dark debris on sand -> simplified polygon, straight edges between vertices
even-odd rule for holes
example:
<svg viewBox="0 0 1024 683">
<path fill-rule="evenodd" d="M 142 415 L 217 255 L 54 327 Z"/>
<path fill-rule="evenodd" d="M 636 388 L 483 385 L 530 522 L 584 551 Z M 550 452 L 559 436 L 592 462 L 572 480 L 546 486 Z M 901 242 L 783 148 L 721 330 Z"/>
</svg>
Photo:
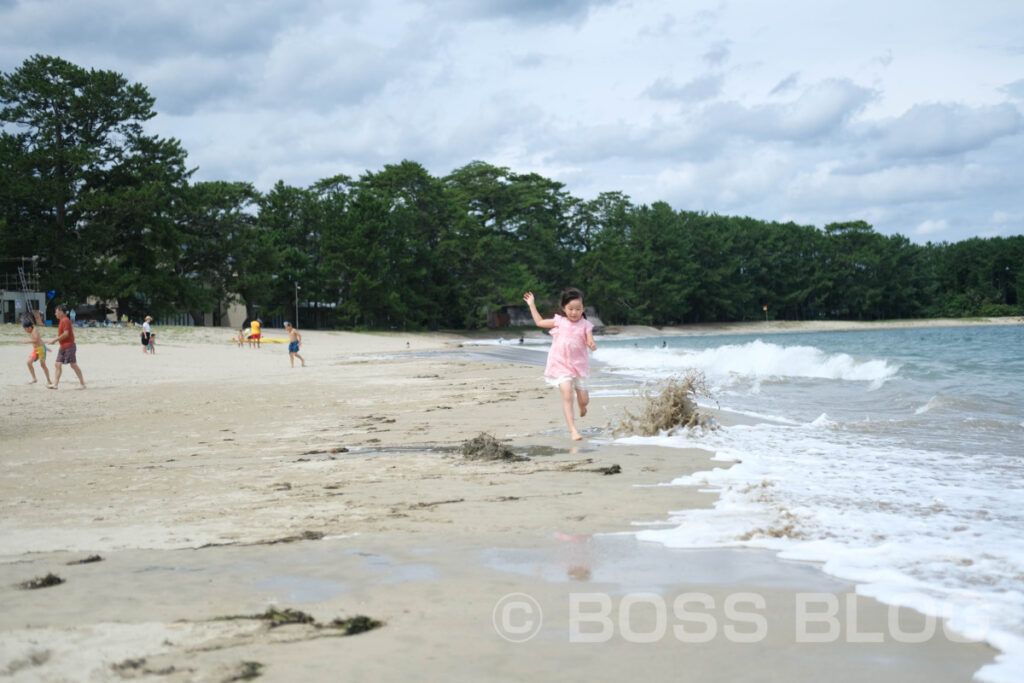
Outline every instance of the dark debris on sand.
<svg viewBox="0 0 1024 683">
<path fill-rule="evenodd" d="M 240 672 L 231 678 L 227 679 L 229 681 L 243 681 L 252 680 L 261 676 L 264 665 L 262 663 L 254 661 L 243 661 L 240 665 Z"/>
<path fill-rule="evenodd" d="M 383 626 L 384 622 L 362 615 L 358 615 L 347 618 L 336 618 L 327 624 L 320 624 L 312 616 L 307 613 L 289 608 L 281 609 L 271 607 L 261 614 L 221 617 L 216 618 L 215 621 L 236 620 L 258 620 L 267 622 L 268 626 L 272 628 L 294 624 L 307 624 L 317 629 L 332 629 L 338 631 L 338 635 L 347 636 L 366 632 Z"/>
<path fill-rule="evenodd" d="M 64 579 L 52 573 L 48 573 L 46 576 L 37 578 L 23 582 L 19 586 L 21 589 L 32 590 L 59 585 L 66 581 Z"/>
<path fill-rule="evenodd" d="M 528 457 L 515 454 L 504 442 L 485 432 L 481 432 L 478 436 L 463 442 L 458 449 L 459 453 L 468 460 L 485 460 L 492 461 L 499 460 L 508 462 L 529 461 Z"/>
<path fill-rule="evenodd" d="M 328 626 L 342 631 L 342 635 L 354 635 L 372 630 L 383 625 L 383 622 L 371 618 L 364 615 L 358 615 L 344 619 L 333 619 Z"/>
<path fill-rule="evenodd" d="M 712 398 L 705 375 L 698 371 L 692 371 L 682 377 L 673 377 L 644 387 L 640 394 L 642 400 L 639 413 L 635 414 L 629 410 L 625 410 L 625 416 L 613 432 L 617 435 L 622 434 L 633 434 L 643 436 L 652 436 L 682 428 L 687 429 L 697 428 L 712 429 L 716 428 L 713 418 L 701 412 L 696 402 L 697 398 Z"/>
</svg>

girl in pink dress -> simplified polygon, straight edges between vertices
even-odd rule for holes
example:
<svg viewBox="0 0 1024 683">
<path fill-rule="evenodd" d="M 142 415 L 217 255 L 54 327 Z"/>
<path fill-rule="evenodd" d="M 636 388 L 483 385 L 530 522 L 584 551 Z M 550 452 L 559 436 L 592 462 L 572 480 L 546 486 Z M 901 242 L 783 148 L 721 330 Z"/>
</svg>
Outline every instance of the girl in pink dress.
<svg viewBox="0 0 1024 683">
<path fill-rule="evenodd" d="M 534 322 L 538 327 L 550 329 L 550 333 L 554 338 L 548 356 L 544 374 L 547 382 L 559 388 L 562 396 L 564 416 L 573 440 L 582 440 L 581 436 L 575 427 L 573 399 L 574 392 L 579 404 L 580 417 L 586 416 L 589 397 L 586 379 L 589 374 L 589 361 L 587 349 L 596 350 L 593 334 L 593 324 L 584 317 L 583 294 L 578 289 L 568 288 L 561 294 L 561 309 L 564 314 L 545 319 L 538 312 L 532 292 L 527 292 L 523 299 L 529 306 Z"/>
</svg>

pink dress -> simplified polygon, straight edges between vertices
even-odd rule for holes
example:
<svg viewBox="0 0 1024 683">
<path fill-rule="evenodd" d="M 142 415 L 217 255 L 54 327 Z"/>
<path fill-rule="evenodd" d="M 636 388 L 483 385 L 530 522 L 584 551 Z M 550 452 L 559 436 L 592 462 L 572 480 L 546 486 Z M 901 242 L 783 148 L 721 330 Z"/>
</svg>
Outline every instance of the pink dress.
<svg viewBox="0 0 1024 683">
<path fill-rule="evenodd" d="M 589 373 L 589 365 L 588 350 L 586 344 L 586 334 L 594 329 L 593 323 L 584 318 L 574 323 L 570 321 L 566 317 L 554 314 L 555 326 L 548 331 L 554 338 L 548 356 L 544 375 L 551 378 L 568 377 L 587 377 Z"/>
</svg>

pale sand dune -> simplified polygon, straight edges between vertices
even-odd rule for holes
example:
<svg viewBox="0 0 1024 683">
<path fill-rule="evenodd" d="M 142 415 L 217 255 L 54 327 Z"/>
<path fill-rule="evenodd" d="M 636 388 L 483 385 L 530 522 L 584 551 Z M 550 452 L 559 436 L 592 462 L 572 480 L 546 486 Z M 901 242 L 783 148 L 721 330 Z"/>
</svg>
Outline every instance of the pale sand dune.
<svg viewBox="0 0 1024 683">
<path fill-rule="evenodd" d="M 88 390 L 67 369 L 57 392 L 28 382 L 21 328 L 3 325 L 0 330 L 0 463 L 0 674 L 16 680 L 226 680 L 246 661 L 262 662 L 263 680 L 331 681 L 354 676 L 381 679 L 589 680 L 631 676 L 642 670 L 655 680 L 812 680 L 965 680 L 994 654 L 981 644 L 950 645 L 941 634 L 917 646 L 895 642 L 884 606 L 858 597 L 853 622 L 844 602 L 851 589 L 806 566 L 786 564 L 756 552 L 678 553 L 603 534 L 665 519 L 670 510 L 713 504 L 711 493 L 654 485 L 708 466 L 708 453 L 613 444 L 594 438 L 630 399 L 598 399 L 580 425 L 591 438 L 575 448 L 568 440 L 555 393 L 542 383 L 538 367 L 472 359 L 457 352 L 460 335 L 303 332 L 308 368 L 289 368 L 285 344 L 237 349 L 230 330 L 157 328 L 157 356 L 142 355 L 136 329 L 79 329 L 79 359 Z M 622 630 L 656 633 L 655 610 L 632 610 L 604 644 L 570 642 L 572 593 L 601 593 L 614 604 L 638 591 L 661 597 L 669 610 L 665 635 L 646 645 Z M 379 631 L 339 640 L 309 626 L 268 627 L 252 620 L 212 621 L 217 617 L 261 612 L 270 604 L 304 610 L 322 622 L 359 612 L 387 622 Z M 797 643 L 797 594 L 837 595 L 841 628 L 835 643 Z M 543 629 L 525 643 L 511 643 L 494 623 L 504 595 L 523 592 L 544 609 Z M 533 455 L 527 463 L 468 462 L 451 449 L 484 430 Z M 701 632 L 702 622 L 680 622 L 672 601 L 687 592 L 698 592 L 714 602 L 705 615 L 718 629 L 709 642 L 697 644 L 673 634 L 673 625 Z M 722 610 L 738 591 L 762 597 L 765 605 L 740 608 L 766 617 L 764 639 L 737 644 L 723 627 L 754 628 Z M 16 585 L 52 571 L 67 582 L 31 592 Z M 907 633 L 926 628 L 920 616 L 900 613 Z M 512 610 L 511 627 L 532 623 L 532 616 Z M 881 643 L 846 642 L 874 632 L 885 633 Z M 623 473 L 608 477 L 591 471 L 614 463 Z M 104 561 L 70 566 L 65 563 L 99 553 Z M 284 338 L 283 330 L 265 330 L 269 338 Z"/>
</svg>

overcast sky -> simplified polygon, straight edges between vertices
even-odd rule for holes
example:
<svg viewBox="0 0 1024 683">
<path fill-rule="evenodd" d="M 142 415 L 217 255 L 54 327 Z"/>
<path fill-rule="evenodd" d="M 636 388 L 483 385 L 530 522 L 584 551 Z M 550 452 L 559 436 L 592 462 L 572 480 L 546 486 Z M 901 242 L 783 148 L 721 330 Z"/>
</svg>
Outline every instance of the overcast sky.
<svg viewBox="0 0 1024 683">
<path fill-rule="evenodd" d="M 244 180 L 266 192 L 277 180 L 300 187 L 339 173 L 357 176 L 409 158 L 439 177 L 476 159 L 558 180 L 575 196 L 590 200 L 603 191 L 622 191 L 638 204 L 663 200 L 677 208 L 815 225 L 863 219 L 885 234 L 900 233 L 919 243 L 1024 234 L 1024 3 L 1020 0 L 782 0 L 421 0 L 0 0 L 0 70 L 10 73 L 35 53 L 58 56 L 84 67 L 115 70 L 155 95 L 158 116 L 147 124 L 149 132 L 180 139 L 199 180 Z"/>
</svg>

